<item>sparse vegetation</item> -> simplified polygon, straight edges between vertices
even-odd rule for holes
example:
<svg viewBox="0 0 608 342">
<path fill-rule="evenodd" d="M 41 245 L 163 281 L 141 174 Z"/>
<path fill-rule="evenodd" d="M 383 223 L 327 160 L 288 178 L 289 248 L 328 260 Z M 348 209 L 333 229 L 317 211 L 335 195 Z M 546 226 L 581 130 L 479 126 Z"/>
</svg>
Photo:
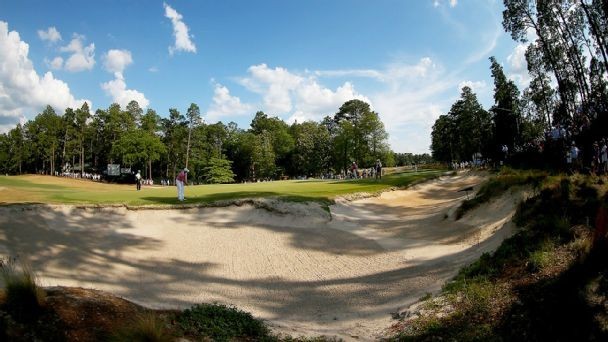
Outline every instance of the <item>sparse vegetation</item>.
<svg viewBox="0 0 608 342">
<path fill-rule="evenodd" d="M 234 307 L 216 304 L 200 304 L 186 310 L 177 317 L 177 325 L 182 332 L 188 336 L 205 336 L 215 341 L 229 341 L 240 338 L 244 338 L 253 339 L 257 341 L 272 341 L 277 339 L 271 335 L 269 330 L 262 321 L 256 319 L 249 313 L 240 310 Z"/>
<path fill-rule="evenodd" d="M 531 185 L 536 191 L 543 181 L 548 177 L 547 173 L 536 171 L 517 171 L 504 167 L 500 172 L 493 176 L 485 183 L 481 186 L 474 198 L 464 201 L 458 209 L 456 213 L 456 218 L 459 219 L 467 212 L 488 201 L 499 196 L 512 187 L 522 185 Z"/>
<path fill-rule="evenodd" d="M 533 183 L 543 179 L 537 194 L 520 205 L 515 220 L 520 228 L 516 235 L 504 241 L 495 253 L 482 255 L 477 261 L 462 269 L 437 297 L 426 301 L 436 303 L 440 298 L 442 305 L 423 304 L 421 311 L 401 316 L 410 316 L 394 326 L 396 334 L 391 340 L 412 341 L 438 339 L 453 340 L 605 340 L 608 336 L 608 316 L 605 308 L 608 303 L 608 286 L 605 287 L 608 271 L 605 261 L 608 251 L 605 237 L 593 227 L 599 208 L 608 206 L 608 196 L 602 196 L 606 192 L 605 181 L 597 177 L 536 174 L 529 172 L 509 171 L 512 175 L 495 177 L 481 189 L 496 186 L 499 190 L 484 191 L 484 194 L 507 190 L 510 186 Z"/>
<path fill-rule="evenodd" d="M 23 262 L 18 262 L 16 258 L 8 258 L 6 259 L 0 259 L 0 272 L 4 286 L 4 301 L 2 308 L 12 316 L 17 322 L 29 322 L 38 318 L 42 311 L 45 296 L 44 292 L 37 284 L 36 276 L 27 263 Z"/>
<path fill-rule="evenodd" d="M 159 315 L 151 311 L 147 311 L 136 316 L 131 323 L 118 330 L 111 339 L 116 342 L 167 342 L 174 341 L 175 337 L 170 331 L 168 323 L 163 320 Z"/>
</svg>

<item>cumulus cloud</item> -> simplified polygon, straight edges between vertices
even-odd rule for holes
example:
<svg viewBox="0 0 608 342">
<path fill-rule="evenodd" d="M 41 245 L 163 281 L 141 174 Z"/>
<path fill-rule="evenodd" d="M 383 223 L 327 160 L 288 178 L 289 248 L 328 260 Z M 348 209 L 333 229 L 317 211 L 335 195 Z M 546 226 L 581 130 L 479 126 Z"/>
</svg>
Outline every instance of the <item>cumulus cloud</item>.
<svg viewBox="0 0 608 342">
<path fill-rule="evenodd" d="M 344 102 L 354 99 L 359 99 L 373 105 L 372 101 L 367 97 L 359 93 L 355 90 L 354 85 L 349 82 L 345 82 L 342 86 L 338 87 L 335 91 L 322 86 L 314 79 L 309 79 L 296 90 L 295 94 L 296 102 L 294 114 L 286 121 L 291 122 L 297 120 L 300 122 L 308 120 L 313 120 L 317 121 L 328 115 L 333 115 Z"/>
<path fill-rule="evenodd" d="M 457 88 L 462 79 L 458 80 L 457 72 L 447 73 L 444 68 L 429 57 L 423 57 L 413 62 L 396 61 L 380 69 L 321 70 L 308 72 L 296 72 L 280 67 L 270 67 L 265 64 L 250 66 L 247 76 L 237 81 L 248 90 L 261 96 L 261 104 L 256 105 L 269 114 L 282 116 L 287 122 L 312 120 L 318 121 L 327 115 L 333 115 L 344 102 L 353 99 L 359 99 L 370 104 L 373 110 L 377 111 L 385 125 L 390 137 L 389 142 L 395 151 L 422 153 L 429 151 L 431 128 L 437 117 L 447 111 L 460 92 Z M 354 80 L 358 78 L 366 78 L 370 81 L 377 83 L 376 90 L 365 94 L 356 89 Z M 323 81 L 328 78 L 343 80 L 337 88 L 326 87 Z M 484 82 L 469 82 L 477 88 L 483 87 Z"/>
<path fill-rule="evenodd" d="M 488 84 L 484 81 L 463 81 L 458 84 L 458 89 L 459 93 L 461 91 L 463 87 L 467 86 L 473 90 L 473 92 L 477 93 L 486 89 Z"/>
<path fill-rule="evenodd" d="M 360 99 L 370 103 L 369 98 L 359 94 L 351 83 L 346 82 L 335 90 L 322 86 L 314 75 L 300 74 L 292 72 L 280 67 L 270 68 L 265 64 L 251 66 L 248 70 L 250 76 L 240 80 L 240 84 L 249 90 L 262 96 L 262 109 L 272 115 L 289 115 L 287 122 L 310 120 L 320 120 L 323 116 L 333 114 L 345 102 L 352 99 Z"/>
<path fill-rule="evenodd" d="M 42 30 L 38 30 L 37 32 L 40 39 L 44 41 L 49 41 L 50 43 L 54 43 L 60 40 L 61 40 L 61 35 L 58 30 L 54 27 L 49 27 L 46 31 Z"/>
<path fill-rule="evenodd" d="M 101 84 L 101 87 L 107 95 L 111 96 L 114 102 L 120 104 L 123 108 L 130 102 L 134 100 L 137 101 L 141 108 L 145 108 L 149 106 L 149 101 L 142 92 L 132 89 L 127 89 L 127 87 L 123 73 L 126 67 L 133 63 L 131 52 L 127 50 L 111 49 L 104 56 L 104 66 L 107 71 L 114 74 L 115 79 Z"/>
<path fill-rule="evenodd" d="M 124 79 L 120 78 L 115 78 L 115 79 L 102 84 L 101 87 L 108 95 L 112 97 L 113 102 L 120 104 L 123 108 L 127 106 L 129 102 L 133 100 L 137 101 L 141 108 L 145 108 L 149 106 L 149 101 L 142 92 L 135 90 L 131 89 L 127 89 Z"/>
<path fill-rule="evenodd" d="M 516 46 L 511 54 L 507 58 L 507 62 L 510 69 L 509 77 L 519 84 L 518 85 L 524 88 L 528 86 L 531 80 L 527 69 L 527 62 L 525 56 L 526 51 L 530 43 L 521 43 Z"/>
<path fill-rule="evenodd" d="M 64 60 L 63 59 L 62 57 L 56 57 L 52 60 L 44 59 L 45 64 L 51 69 L 55 70 L 59 70 L 62 69 Z"/>
<path fill-rule="evenodd" d="M 413 62 L 397 61 L 387 65 L 382 69 L 354 72 L 350 69 L 347 73 L 341 74 L 338 69 L 330 72 L 319 72 L 326 77 L 338 77 L 344 75 L 367 75 L 379 84 L 374 88 L 377 90 L 366 95 L 385 124 L 386 129 L 389 134 L 389 142 L 394 151 L 403 152 L 425 153 L 429 151 L 430 141 L 430 133 L 435 120 L 448 109 L 460 92 L 457 88 L 460 82 L 457 78 L 457 72 L 447 73 L 442 66 L 429 57 L 423 57 Z"/>
<path fill-rule="evenodd" d="M 183 16 L 170 6 L 164 2 L 165 16 L 171 20 L 173 27 L 173 34 L 175 38 L 175 42 L 174 45 L 169 47 L 169 51 L 172 56 L 176 51 L 182 51 L 196 53 L 196 47 L 192 40 L 193 37 L 189 34 L 189 29 L 187 25 L 182 21 Z"/>
<path fill-rule="evenodd" d="M 7 22 L 0 21 L 0 120 L 3 124 L 4 130 L 8 127 L 12 128 L 20 119 L 26 115 L 30 117 L 39 112 L 47 105 L 51 105 L 59 114 L 67 107 L 78 108 L 86 101 L 91 105 L 89 100 L 75 99 L 66 83 L 55 78 L 51 72 L 47 72 L 43 76 L 39 76 L 28 56 L 29 52 L 29 45 L 21 39 L 19 33 L 15 31 L 9 31 Z"/>
<path fill-rule="evenodd" d="M 92 43 L 87 46 L 84 46 L 85 36 L 74 34 L 72 39 L 68 45 L 60 48 L 61 53 L 62 52 L 72 53 L 65 62 L 64 68 L 68 71 L 73 72 L 78 72 L 86 70 L 91 70 L 95 64 L 94 51 L 95 53 L 95 45 Z"/>
<path fill-rule="evenodd" d="M 208 122 L 216 122 L 224 118 L 251 114 L 253 108 L 252 104 L 242 103 L 240 98 L 231 95 L 228 88 L 218 83 L 215 83 L 214 95 L 210 106 L 206 114 L 206 118 Z"/>
<path fill-rule="evenodd" d="M 458 4 L 458 0 L 449 0 L 446 2 L 450 5 L 449 6 L 453 8 L 454 7 Z M 442 5 L 442 0 L 433 0 L 433 7 L 437 8 L 438 7 Z"/>
<path fill-rule="evenodd" d="M 103 57 L 104 61 L 104 65 L 107 71 L 114 73 L 119 76 L 116 77 L 124 78 L 122 75 L 125 68 L 129 65 L 133 63 L 133 60 L 130 51 L 126 50 L 111 49 Z"/>
</svg>

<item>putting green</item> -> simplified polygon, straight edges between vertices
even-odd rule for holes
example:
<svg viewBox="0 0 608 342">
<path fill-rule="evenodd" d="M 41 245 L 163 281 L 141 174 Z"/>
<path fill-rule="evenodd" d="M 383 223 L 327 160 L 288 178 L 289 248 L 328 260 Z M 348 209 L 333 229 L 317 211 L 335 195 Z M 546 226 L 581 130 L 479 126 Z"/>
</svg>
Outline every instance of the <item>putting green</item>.
<svg viewBox="0 0 608 342">
<path fill-rule="evenodd" d="M 135 185 L 110 184 L 67 178 L 36 175 L 24 175 L 22 176 L 0 176 L 0 204 L 23 203 L 84 204 L 168 205 L 181 203 L 176 200 L 176 190 L 174 186 L 143 186 L 141 191 L 136 191 Z M 405 172 L 386 176 L 379 180 L 372 179 L 354 180 L 302 180 L 278 181 L 254 183 L 187 186 L 186 191 L 186 204 L 208 203 L 223 200 L 257 197 L 271 197 L 276 196 L 295 201 L 315 201 L 328 202 L 337 196 L 360 192 L 377 192 L 393 187 L 403 187 L 415 182 L 437 177 L 442 172 L 437 170 L 422 170 L 418 172 Z"/>
</svg>

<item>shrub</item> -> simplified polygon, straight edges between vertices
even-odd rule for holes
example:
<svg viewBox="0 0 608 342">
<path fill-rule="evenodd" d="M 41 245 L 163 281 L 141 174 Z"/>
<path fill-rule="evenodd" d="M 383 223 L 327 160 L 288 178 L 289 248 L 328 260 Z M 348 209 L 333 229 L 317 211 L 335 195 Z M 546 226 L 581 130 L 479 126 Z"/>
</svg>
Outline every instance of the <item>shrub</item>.
<svg viewBox="0 0 608 342">
<path fill-rule="evenodd" d="M 135 341 L 138 342 L 159 342 L 172 341 L 175 339 L 169 331 L 165 322 L 155 314 L 152 312 L 148 312 L 137 315 L 134 319 L 132 323 L 119 330 L 114 336 L 112 340 L 119 342 Z"/>
<path fill-rule="evenodd" d="M 184 311 L 177 319 L 177 324 L 184 334 L 197 336 L 202 335 L 209 337 L 215 341 L 228 341 L 237 338 L 246 338 L 256 340 L 269 341 L 274 339 L 270 334 L 269 330 L 262 321 L 256 319 L 249 313 L 237 309 L 237 308 L 214 304 L 198 304 Z"/>
<path fill-rule="evenodd" d="M 9 258 L 5 259 L 0 259 L 0 272 L 5 288 L 5 295 L 4 308 L 14 319 L 20 322 L 29 322 L 33 321 L 41 314 L 45 296 L 44 291 L 38 286 L 36 277 L 34 273 L 28 265 L 22 262 L 18 267 L 16 258 Z"/>
</svg>

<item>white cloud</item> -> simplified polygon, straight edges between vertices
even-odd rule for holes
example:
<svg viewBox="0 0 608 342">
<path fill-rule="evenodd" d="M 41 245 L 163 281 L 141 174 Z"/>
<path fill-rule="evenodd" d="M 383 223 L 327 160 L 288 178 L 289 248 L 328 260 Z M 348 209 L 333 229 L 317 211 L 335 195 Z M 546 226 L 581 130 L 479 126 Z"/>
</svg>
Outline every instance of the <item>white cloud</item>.
<svg viewBox="0 0 608 342">
<path fill-rule="evenodd" d="M 216 122 L 224 118 L 250 114 L 254 107 L 250 104 L 242 103 L 238 97 L 230 95 L 229 89 L 221 84 L 217 83 L 216 82 L 214 92 L 213 101 L 206 113 L 206 120 L 209 122 Z"/>
<path fill-rule="evenodd" d="M 188 33 L 189 29 L 187 25 L 182 21 L 183 16 L 167 4 L 164 3 L 165 12 L 165 16 L 171 20 L 173 27 L 173 32 L 175 39 L 174 45 L 169 47 L 169 51 L 172 56 L 176 51 L 182 51 L 196 53 L 196 47 L 190 38 L 194 38 Z"/>
<path fill-rule="evenodd" d="M 328 88 L 323 87 L 315 79 L 309 79 L 295 90 L 295 110 L 293 114 L 287 121 L 291 123 L 296 120 L 300 122 L 308 120 L 320 121 L 325 115 L 333 115 L 344 102 L 354 99 L 359 99 L 373 105 L 371 100 L 367 97 L 357 92 L 352 83 L 346 82 L 334 91 Z"/>
<path fill-rule="evenodd" d="M 62 57 L 56 57 L 52 60 L 44 59 L 45 64 L 51 69 L 55 70 L 59 70 L 62 69 L 64 60 L 63 59 Z"/>
<path fill-rule="evenodd" d="M 91 70 L 95 64 L 94 54 L 95 50 L 95 45 L 92 43 L 87 46 L 83 44 L 85 37 L 81 35 L 74 34 L 73 38 L 67 46 L 61 47 L 60 51 L 72 53 L 65 62 L 64 68 L 71 72 L 77 72 L 87 70 Z"/>
<path fill-rule="evenodd" d="M 48 41 L 52 43 L 56 42 L 60 40 L 61 40 L 61 35 L 58 30 L 54 27 L 49 27 L 46 31 L 42 30 L 38 30 L 37 32 L 40 39 L 44 41 Z"/>
<path fill-rule="evenodd" d="M 477 93 L 486 89 L 488 84 L 484 81 L 463 81 L 458 84 L 458 92 L 460 92 L 461 91 L 463 87 L 467 86 L 473 90 L 473 92 Z"/>
<path fill-rule="evenodd" d="M 159 71 L 158 67 L 154 66 L 152 67 L 151 67 L 147 70 L 150 72 L 155 73 Z"/>
<path fill-rule="evenodd" d="M 261 96 L 261 103 L 257 106 L 271 115 L 278 115 L 285 118 L 287 122 L 312 120 L 319 121 L 326 115 L 333 115 L 344 102 L 353 99 L 360 99 L 370 104 L 374 110 L 378 112 L 390 136 L 389 142 L 395 151 L 422 153 L 429 151 L 431 129 L 437 117 L 447 111 L 460 92 L 457 88 L 462 79 L 458 80 L 456 72 L 449 74 L 430 57 L 424 57 L 413 63 L 398 62 L 392 63 L 381 69 L 364 69 L 324 70 L 308 72 L 295 72 L 279 67 L 271 68 L 264 64 L 250 66 L 247 77 L 239 79 L 239 83 L 248 90 Z M 379 84 L 374 92 L 362 93 L 356 89 L 353 78 L 366 78 Z M 344 79 L 340 86 L 331 89 L 323 85 L 323 78 L 333 78 Z M 471 82 L 473 86 L 482 87 L 484 82 Z"/>
<path fill-rule="evenodd" d="M 240 83 L 251 91 L 262 95 L 264 110 L 274 114 L 284 114 L 290 112 L 292 108 L 291 92 L 295 90 L 303 80 L 303 78 L 290 72 L 283 68 L 279 67 L 271 69 L 265 64 L 251 66 L 248 70 L 250 77 L 241 80 Z"/>
<path fill-rule="evenodd" d="M 0 124 L 5 128 L 14 126 L 24 114 L 30 117 L 39 112 L 47 105 L 51 105 L 60 114 L 67 107 L 78 108 L 86 101 L 91 105 L 89 100 L 76 100 L 66 83 L 55 78 L 51 72 L 47 72 L 41 78 L 35 70 L 31 61 L 28 56 L 29 52 L 29 46 L 26 42 L 22 41 L 18 32 L 8 30 L 8 23 L 0 20 Z"/>
<path fill-rule="evenodd" d="M 270 68 L 265 64 L 251 66 L 248 70 L 250 76 L 240 80 L 240 84 L 244 86 L 249 90 L 262 96 L 262 109 L 272 115 L 289 115 L 288 122 L 308 120 L 320 120 L 323 116 L 333 114 L 345 102 L 352 99 L 360 99 L 371 102 L 368 98 L 356 92 L 353 85 L 347 81 L 335 90 L 322 86 L 314 76 L 294 73 L 280 67 Z M 333 73 L 320 71 L 313 74 Z M 340 74 L 345 74 L 349 72 L 336 71 Z"/>
<path fill-rule="evenodd" d="M 120 78 L 123 78 L 122 75 L 125 68 L 129 65 L 133 63 L 133 60 L 130 51 L 126 50 L 110 49 L 104 56 L 104 65 L 107 71 L 114 73 Z"/>
<path fill-rule="evenodd" d="M 413 63 L 398 61 L 390 64 L 379 70 L 368 70 L 364 69 L 356 72 L 349 70 L 342 72 L 338 70 L 319 72 L 318 74 L 328 77 L 352 76 L 356 75 L 361 77 L 365 75 L 378 82 L 377 91 L 366 95 L 385 124 L 386 129 L 389 134 L 389 142 L 393 150 L 400 152 L 424 153 L 429 151 L 431 127 L 439 115 L 444 114 L 460 92 L 457 88 L 460 82 L 456 78 L 458 71 L 448 75 L 443 67 L 429 57 L 423 57 Z"/>
<path fill-rule="evenodd" d="M 120 104 L 123 108 L 130 102 L 134 100 L 137 101 L 141 108 L 145 108 L 149 106 L 149 101 L 142 92 L 132 89 L 127 89 L 127 87 L 123 73 L 126 67 L 133 63 L 133 60 L 130 51 L 126 50 L 111 49 L 103 57 L 106 70 L 114 74 L 115 79 L 101 84 L 101 88 L 105 91 L 107 95 L 111 96 L 114 102 Z"/>
<path fill-rule="evenodd" d="M 458 3 L 458 0 L 437 0 L 433 0 L 433 4 L 432 2 L 433 7 L 437 8 L 441 6 L 443 3 L 443 1 L 445 1 L 449 6 L 450 7 L 454 8 Z"/>
<path fill-rule="evenodd" d="M 509 77 L 517 83 L 520 87 L 525 88 L 528 86 L 531 80 L 527 68 L 527 62 L 525 56 L 526 51 L 530 43 L 521 43 L 516 46 L 511 54 L 507 58 L 507 62 L 510 69 Z"/>
<path fill-rule="evenodd" d="M 109 95 L 111 96 L 114 102 L 120 104 L 123 108 L 127 106 L 127 104 L 133 100 L 137 101 L 141 108 L 145 108 L 149 106 L 149 101 L 142 92 L 136 90 L 128 89 L 124 80 L 124 79 L 118 77 L 113 80 L 101 84 L 101 88 Z"/>
</svg>

